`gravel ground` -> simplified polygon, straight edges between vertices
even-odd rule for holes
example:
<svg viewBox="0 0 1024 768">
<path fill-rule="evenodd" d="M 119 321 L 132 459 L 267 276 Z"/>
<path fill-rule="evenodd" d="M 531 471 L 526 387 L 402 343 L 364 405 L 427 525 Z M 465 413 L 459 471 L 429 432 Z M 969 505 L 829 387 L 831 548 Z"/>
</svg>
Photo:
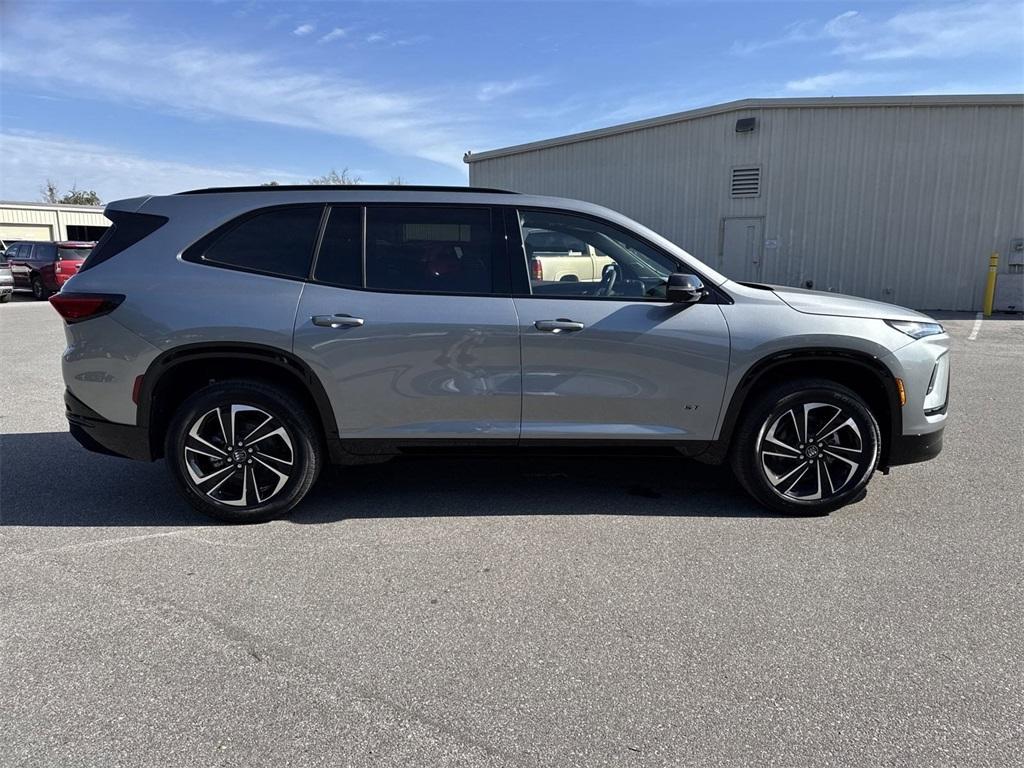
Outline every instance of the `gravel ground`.
<svg viewBox="0 0 1024 768">
<path fill-rule="evenodd" d="M 794 520 L 763 512 L 736 489 L 725 471 L 677 460 L 576 459 L 404 460 L 336 472 L 323 480 L 292 519 L 260 526 L 222 527 L 197 516 L 178 498 L 161 463 L 147 465 L 86 453 L 65 432 L 59 370 L 63 328 L 52 309 L 20 298 L 0 308 L 0 401 L 0 764 L 43 766 L 668 766 L 1006 766 L 1022 764 L 1024 481 L 1024 322 L 1006 318 L 986 320 L 972 341 L 973 314 L 944 317 L 954 339 L 954 388 L 945 452 L 935 461 L 876 476 L 864 501 L 826 517 Z"/>
</svg>

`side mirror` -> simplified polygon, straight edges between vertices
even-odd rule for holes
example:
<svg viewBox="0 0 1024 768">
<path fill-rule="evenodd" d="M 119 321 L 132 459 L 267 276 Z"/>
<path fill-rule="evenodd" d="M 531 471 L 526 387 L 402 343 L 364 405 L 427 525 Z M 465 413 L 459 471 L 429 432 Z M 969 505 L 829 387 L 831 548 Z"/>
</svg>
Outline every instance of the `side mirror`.
<svg viewBox="0 0 1024 768">
<path fill-rule="evenodd" d="M 694 303 L 698 301 L 706 294 L 702 281 L 694 275 L 682 273 L 671 273 L 668 278 L 666 290 L 666 299 L 672 302 L 683 303 Z"/>
</svg>

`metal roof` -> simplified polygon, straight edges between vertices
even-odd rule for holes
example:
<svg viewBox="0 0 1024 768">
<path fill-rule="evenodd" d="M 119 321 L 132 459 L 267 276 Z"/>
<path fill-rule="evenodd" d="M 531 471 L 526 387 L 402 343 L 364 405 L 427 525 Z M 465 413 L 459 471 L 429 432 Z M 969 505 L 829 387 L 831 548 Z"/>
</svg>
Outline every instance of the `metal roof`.
<svg viewBox="0 0 1024 768">
<path fill-rule="evenodd" d="M 476 153 L 466 152 L 463 162 L 470 163 L 562 145 L 581 142 L 634 131 L 736 111 L 763 109 L 861 107 L 888 107 L 983 106 L 1024 106 L 1024 94 L 990 94 L 986 95 L 924 95 L 892 96 L 777 98 L 748 98 L 588 131 Z"/>
</svg>

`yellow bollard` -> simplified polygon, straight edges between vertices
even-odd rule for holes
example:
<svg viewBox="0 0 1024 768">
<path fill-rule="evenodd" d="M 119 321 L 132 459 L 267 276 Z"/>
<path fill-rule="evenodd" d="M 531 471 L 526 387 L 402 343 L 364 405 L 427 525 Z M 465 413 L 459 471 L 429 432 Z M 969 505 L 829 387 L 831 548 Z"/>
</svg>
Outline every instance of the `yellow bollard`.
<svg viewBox="0 0 1024 768">
<path fill-rule="evenodd" d="M 993 252 L 990 258 L 989 267 L 983 305 L 983 312 L 984 316 L 991 316 L 993 310 L 994 296 L 996 281 L 999 255 L 998 252 Z"/>
</svg>

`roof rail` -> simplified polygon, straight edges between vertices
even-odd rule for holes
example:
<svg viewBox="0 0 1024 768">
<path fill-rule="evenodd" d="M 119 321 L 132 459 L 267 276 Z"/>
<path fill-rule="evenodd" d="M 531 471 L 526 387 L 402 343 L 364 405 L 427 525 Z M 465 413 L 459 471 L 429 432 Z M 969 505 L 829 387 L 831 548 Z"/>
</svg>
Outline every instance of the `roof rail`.
<svg viewBox="0 0 1024 768">
<path fill-rule="evenodd" d="M 440 186 L 420 185 L 366 185 L 361 184 L 351 185 L 329 185 L 310 184 L 306 185 L 270 185 L 204 188 L 184 191 L 176 194 L 181 195 L 213 194 L 222 193 L 245 192 L 315 191 L 398 191 L 431 192 L 484 193 L 509 194 L 519 194 L 513 191 L 502 189 L 478 187 Z"/>
</svg>

